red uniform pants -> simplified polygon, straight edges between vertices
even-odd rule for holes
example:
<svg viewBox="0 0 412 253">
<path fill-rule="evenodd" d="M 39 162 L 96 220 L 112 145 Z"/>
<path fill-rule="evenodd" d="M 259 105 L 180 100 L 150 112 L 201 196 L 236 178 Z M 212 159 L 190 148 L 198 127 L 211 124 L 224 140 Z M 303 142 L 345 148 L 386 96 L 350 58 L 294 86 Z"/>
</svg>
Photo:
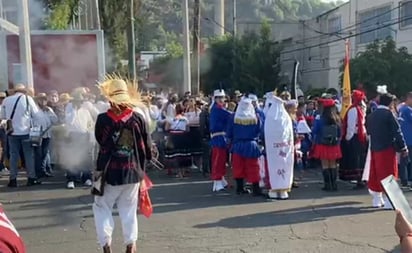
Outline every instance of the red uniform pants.
<svg viewBox="0 0 412 253">
<path fill-rule="evenodd" d="M 246 158 L 241 156 L 237 154 L 232 154 L 232 158 L 233 176 L 236 179 L 246 179 L 247 182 L 252 183 L 259 183 L 260 177 L 260 172 L 259 174 L 260 168 L 258 158 Z"/>
<path fill-rule="evenodd" d="M 227 151 L 227 149 L 226 148 L 212 147 L 212 168 L 211 179 L 214 180 L 222 180 L 222 177 L 225 176 L 226 172 Z"/>
<path fill-rule="evenodd" d="M 370 172 L 368 183 L 368 188 L 375 192 L 382 192 L 384 191 L 380 181 L 390 175 L 394 175 L 396 179 L 398 176 L 398 169 L 395 149 L 391 147 L 385 150 L 376 152 L 377 151 L 371 151 Z"/>
</svg>

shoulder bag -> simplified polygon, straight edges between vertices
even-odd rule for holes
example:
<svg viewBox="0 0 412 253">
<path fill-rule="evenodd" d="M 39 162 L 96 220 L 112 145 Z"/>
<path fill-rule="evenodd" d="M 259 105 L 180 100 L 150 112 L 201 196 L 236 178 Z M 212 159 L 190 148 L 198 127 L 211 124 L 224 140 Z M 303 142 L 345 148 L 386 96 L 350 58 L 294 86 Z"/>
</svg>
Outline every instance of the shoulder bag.
<svg viewBox="0 0 412 253">
<path fill-rule="evenodd" d="M 13 127 L 12 120 L 14 117 L 17 106 L 20 99 L 23 95 L 20 95 L 17 99 L 13 107 L 12 112 L 10 117 L 11 118 L 6 121 L 5 131 L 7 135 L 11 135 L 12 134 L 14 130 Z"/>
</svg>

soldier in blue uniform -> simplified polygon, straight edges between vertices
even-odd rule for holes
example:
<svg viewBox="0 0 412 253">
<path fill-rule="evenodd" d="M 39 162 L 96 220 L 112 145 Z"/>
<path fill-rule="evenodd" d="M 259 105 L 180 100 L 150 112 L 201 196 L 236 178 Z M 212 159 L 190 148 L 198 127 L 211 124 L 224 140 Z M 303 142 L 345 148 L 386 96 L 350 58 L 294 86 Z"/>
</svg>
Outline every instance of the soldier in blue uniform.
<svg viewBox="0 0 412 253">
<path fill-rule="evenodd" d="M 228 122 L 230 118 L 231 114 L 224 106 L 225 92 L 222 90 L 215 90 L 213 98 L 214 100 L 210 107 L 209 125 L 210 131 L 210 143 L 212 151 L 212 158 L 211 156 L 212 164 L 211 178 L 214 182 L 213 189 L 214 193 L 225 189 L 228 184 L 224 177 L 226 173 L 226 166 L 228 150 L 227 147 L 226 131 Z"/>
</svg>

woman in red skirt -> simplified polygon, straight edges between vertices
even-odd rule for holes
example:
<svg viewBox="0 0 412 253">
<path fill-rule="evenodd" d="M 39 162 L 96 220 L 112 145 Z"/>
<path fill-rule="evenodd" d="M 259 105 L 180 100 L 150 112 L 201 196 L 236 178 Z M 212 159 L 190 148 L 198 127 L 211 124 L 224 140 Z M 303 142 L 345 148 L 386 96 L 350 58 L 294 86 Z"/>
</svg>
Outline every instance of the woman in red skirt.
<svg viewBox="0 0 412 253">
<path fill-rule="evenodd" d="M 321 99 L 319 101 L 322 108 L 322 112 L 315 120 L 313 128 L 314 145 L 313 157 L 321 160 L 324 183 L 322 190 L 329 191 L 337 191 L 337 163 L 336 161 L 342 157 L 340 145 L 340 140 L 341 132 L 340 134 L 341 121 L 335 105 L 335 101 L 331 99 Z"/>
</svg>

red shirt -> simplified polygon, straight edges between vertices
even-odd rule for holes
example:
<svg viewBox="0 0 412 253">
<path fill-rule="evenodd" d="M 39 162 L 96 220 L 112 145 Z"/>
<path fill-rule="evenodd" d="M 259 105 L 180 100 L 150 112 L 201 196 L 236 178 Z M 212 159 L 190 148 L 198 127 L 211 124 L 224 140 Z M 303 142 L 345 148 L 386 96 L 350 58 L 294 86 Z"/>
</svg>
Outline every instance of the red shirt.
<svg viewBox="0 0 412 253">
<path fill-rule="evenodd" d="M 2 208 L 1 206 L 0 208 L 0 252 L 5 253 L 24 253 L 26 252 L 24 244 L 19 234 L 12 223 L 11 222 L 7 217 Z"/>
</svg>

